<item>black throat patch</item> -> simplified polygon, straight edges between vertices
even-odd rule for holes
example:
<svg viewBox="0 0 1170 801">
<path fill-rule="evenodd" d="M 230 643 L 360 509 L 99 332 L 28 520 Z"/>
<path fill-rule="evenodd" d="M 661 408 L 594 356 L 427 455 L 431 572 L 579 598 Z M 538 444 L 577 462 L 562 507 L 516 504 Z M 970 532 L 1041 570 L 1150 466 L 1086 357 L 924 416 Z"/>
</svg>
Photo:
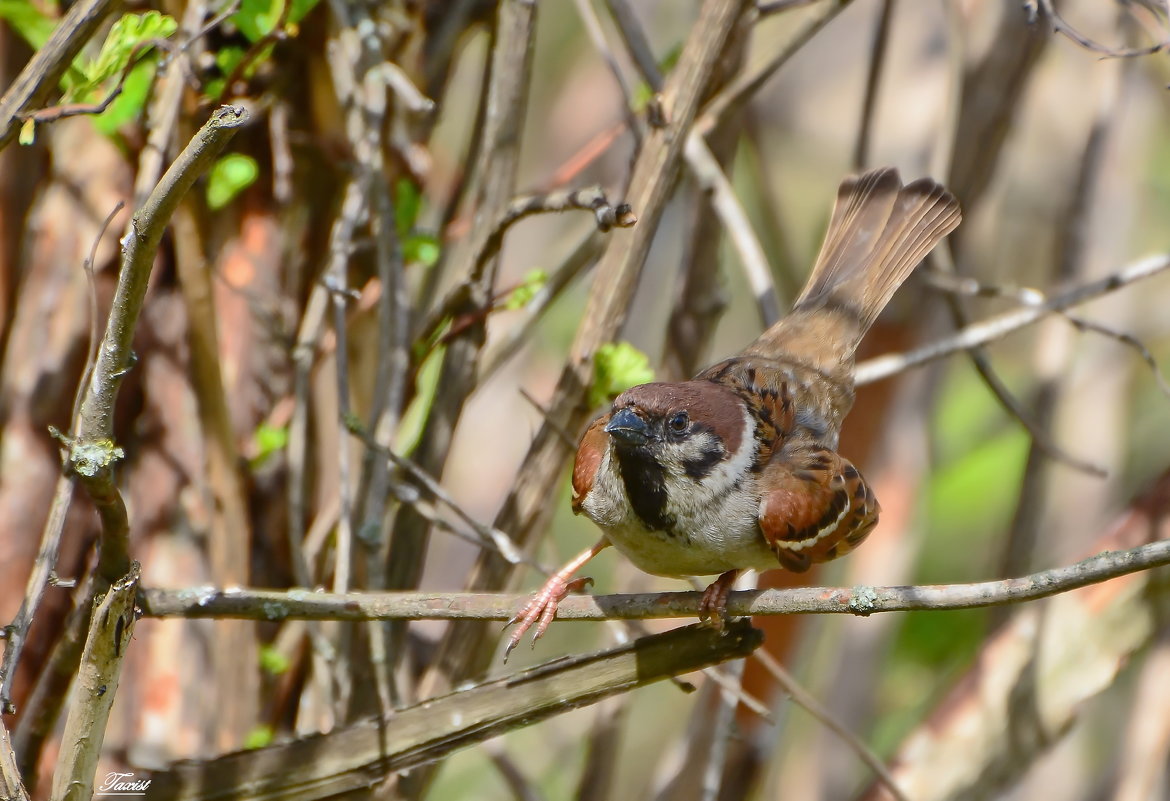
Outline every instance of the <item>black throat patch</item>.
<svg viewBox="0 0 1170 801">
<path fill-rule="evenodd" d="M 661 466 L 651 457 L 633 450 L 616 448 L 615 453 L 617 457 L 627 495 L 634 511 L 648 530 L 670 532 L 675 524 L 674 518 L 665 511 L 667 500 L 667 493 Z"/>
</svg>

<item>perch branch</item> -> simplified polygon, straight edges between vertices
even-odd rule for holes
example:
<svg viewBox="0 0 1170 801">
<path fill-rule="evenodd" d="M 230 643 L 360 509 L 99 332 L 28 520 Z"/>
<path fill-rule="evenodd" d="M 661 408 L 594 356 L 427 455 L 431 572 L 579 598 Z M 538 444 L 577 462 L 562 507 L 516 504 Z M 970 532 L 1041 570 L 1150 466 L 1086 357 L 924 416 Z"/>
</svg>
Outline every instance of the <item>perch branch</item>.
<svg viewBox="0 0 1170 801">
<path fill-rule="evenodd" d="M 881 612 L 978 608 L 1039 599 L 1170 563 L 1170 541 L 1158 541 L 1122 551 L 1107 551 L 1074 564 L 1045 570 L 1018 578 L 963 584 L 841 588 L 807 587 L 732 592 L 726 610 L 731 616 L 826 613 L 865 615 Z M 447 619 L 509 620 L 530 598 L 529 594 L 449 593 L 422 592 L 329 594 L 298 590 L 286 591 L 201 588 L 177 590 L 144 589 L 142 607 L 145 615 L 155 617 L 231 617 L 267 620 L 310 619 L 318 620 Z M 697 617 L 701 595 L 697 592 L 667 592 L 600 596 L 570 596 L 559 603 L 557 620 L 596 620 Z"/>
</svg>

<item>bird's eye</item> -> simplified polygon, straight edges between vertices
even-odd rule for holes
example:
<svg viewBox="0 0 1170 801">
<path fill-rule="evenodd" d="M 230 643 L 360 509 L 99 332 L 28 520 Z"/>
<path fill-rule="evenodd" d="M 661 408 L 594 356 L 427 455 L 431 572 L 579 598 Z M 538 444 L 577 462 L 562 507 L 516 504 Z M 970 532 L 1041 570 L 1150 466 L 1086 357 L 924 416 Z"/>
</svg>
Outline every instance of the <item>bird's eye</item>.
<svg viewBox="0 0 1170 801">
<path fill-rule="evenodd" d="M 671 416 L 668 422 L 668 425 L 671 431 L 677 434 L 683 433 L 688 429 L 689 419 L 687 413 L 680 411 Z"/>
</svg>

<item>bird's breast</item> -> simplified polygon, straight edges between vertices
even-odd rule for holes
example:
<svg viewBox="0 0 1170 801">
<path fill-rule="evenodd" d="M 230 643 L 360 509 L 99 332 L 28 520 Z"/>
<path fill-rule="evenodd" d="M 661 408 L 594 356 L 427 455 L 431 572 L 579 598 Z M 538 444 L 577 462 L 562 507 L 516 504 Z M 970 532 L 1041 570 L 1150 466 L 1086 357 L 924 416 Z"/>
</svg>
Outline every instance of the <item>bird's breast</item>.
<svg viewBox="0 0 1170 801">
<path fill-rule="evenodd" d="M 638 509 L 645 501 L 635 503 L 629 491 L 614 451 L 610 449 L 603 457 L 591 489 L 581 504 L 581 511 L 603 529 L 611 543 L 644 572 L 665 576 L 711 575 L 734 569 L 767 569 L 777 567 L 776 558 L 767 545 L 758 526 L 759 495 L 753 473 L 746 469 L 716 491 L 717 482 L 703 482 L 680 476 L 675 480 L 668 476 L 654 478 L 655 493 L 662 496 L 652 515 Z"/>
</svg>

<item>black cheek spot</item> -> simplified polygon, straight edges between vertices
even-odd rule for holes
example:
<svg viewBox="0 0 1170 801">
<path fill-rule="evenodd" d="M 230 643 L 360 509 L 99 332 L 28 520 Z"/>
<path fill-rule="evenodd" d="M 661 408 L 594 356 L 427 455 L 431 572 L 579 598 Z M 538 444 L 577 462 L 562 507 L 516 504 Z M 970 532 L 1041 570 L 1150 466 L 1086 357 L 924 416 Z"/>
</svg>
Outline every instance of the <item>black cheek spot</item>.
<svg viewBox="0 0 1170 801">
<path fill-rule="evenodd" d="M 712 449 L 695 458 L 686 460 L 682 463 L 685 472 L 688 477 L 696 481 L 700 481 L 709 475 L 718 464 L 724 460 L 726 456 L 721 449 Z"/>
</svg>

